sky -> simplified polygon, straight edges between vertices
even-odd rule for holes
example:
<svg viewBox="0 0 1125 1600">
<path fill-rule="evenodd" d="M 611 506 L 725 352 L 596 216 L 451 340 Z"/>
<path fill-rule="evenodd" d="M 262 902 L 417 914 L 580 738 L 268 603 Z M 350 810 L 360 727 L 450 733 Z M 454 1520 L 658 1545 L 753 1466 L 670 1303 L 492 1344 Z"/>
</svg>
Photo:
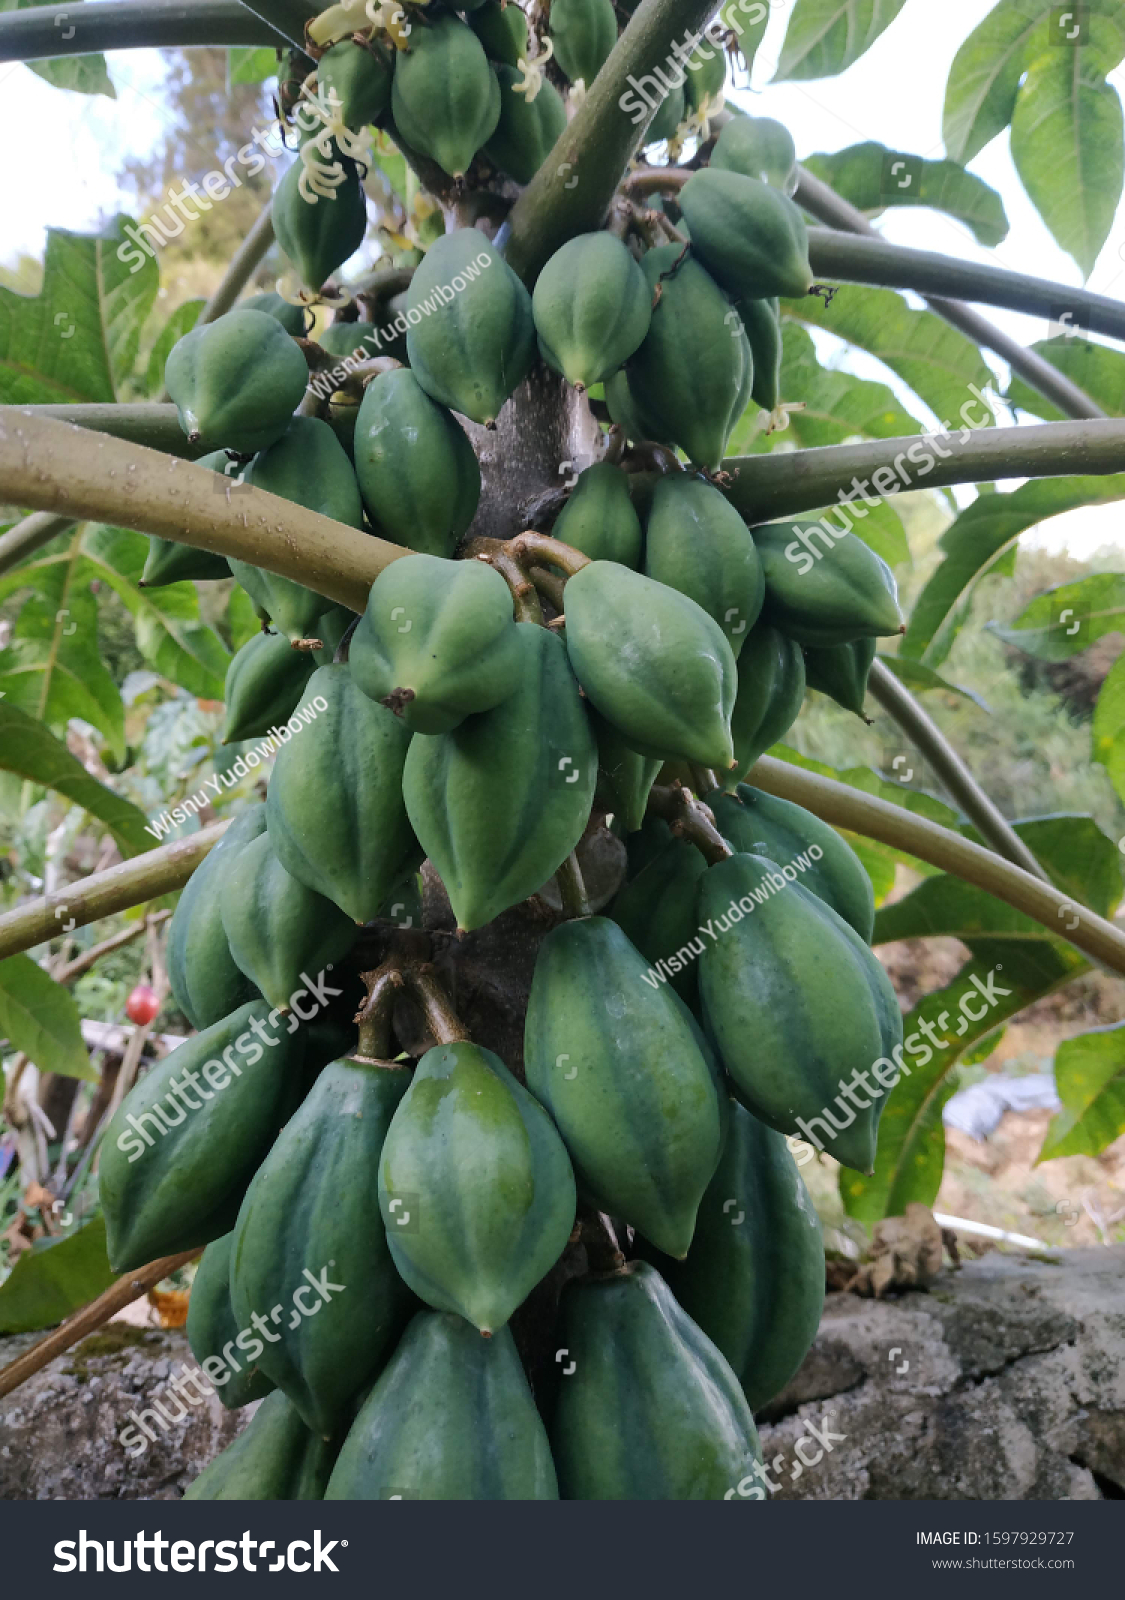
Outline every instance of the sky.
<svg viewBox="0 0 1125 1600">
<path fill-rule="evenodd" d="M 36 161 L 6 164 L 3 258 L 11 262 L 21 251 L 41 258 L 48 225 L 89 231 L 103 214 L 130 209 L 130 196 L 120 192 L 114 177 L 130 155 L 146 156 L 160 139 L 166 115 L 161 104 L 162 63 L 158 51 L 112 52 L 107 61 L 118 99 L 70 94 L 52 88 L 20 64 L 0 65 L 0 78 L 10 129 L 34 129 Z M 908 0 L 896 20 L 862 59 L 840 77 L 770 86 L 793 0 L 770 0 L 773 15 L 748 88 L 734 95 L 748 111 L 777 118 L 791 129 L 801 158 L 817 151 L 829 153 L 870 138 L 932 159 L 942 156 L 941 113 L 946 78 L 958 45 L 992 8 L 994 0 L 958 0 L 954 7 L 932 0 Z M 1008 237 L 996 250 L 981 249 L 964 226 L 938 213 L 914 208 L 889 212 L 876 224 L 889 240 L 1010 267 L 1069 285 L 1081 285 L 1080 269 L 1056 245 L 1023 190 L 1011 163 L 1006 132 L 970 163 L 970 169 L 1000 192 L 1012 227 Z M 1125 544 L 1125 511 L 1115 506 L 1082 510 L 1053 520 L 1036 538 L 1084 557 L 1104 543 Z M 1125 205 L 1087 285 L 1096 292 L 1125 298 Z M 872 359 L 818 336 L 823 359 L 833 358 L 862 375 L 890 381 L 887 370 Z M 993 309 L 988 316 L 1026 344 L 1049 336 L 1045 320 Z M 1110 80 L 1125 97 L 1124 66 Z M 1005 377 L 1005 368 L 989 355 L 990 364 Z"/>
</svg>

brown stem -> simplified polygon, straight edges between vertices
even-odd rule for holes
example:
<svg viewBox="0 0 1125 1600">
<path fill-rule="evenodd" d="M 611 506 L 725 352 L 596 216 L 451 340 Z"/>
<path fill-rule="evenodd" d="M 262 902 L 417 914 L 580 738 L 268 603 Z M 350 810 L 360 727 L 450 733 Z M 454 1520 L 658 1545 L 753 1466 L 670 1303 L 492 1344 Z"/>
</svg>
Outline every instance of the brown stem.
<svg viewBox="0 0 1125 1600">
<path fill-rule="evenodd" d="M 665 192 L 677 193 L 692 175 L 691 170 L 680 167 L 641 167 L 626 176 L 623 186 L 626 193 L 633 197 Z"/>
<path fill-rule="evenodd" d="M 697 799 L 690 790 L 678 782 L 668 787 L 654 786 L 650 793 L 647 809 L 654 815 L 668 821 L 673 834 L 686 839 L 697 847 L 711 865 L 728 858 L 734 853 L 719 831 L 710 808 Z"/>
<path fill-rule="evenodd" d="M 433 965 L 428 963 L 411 963 L 404 970 L 404 976 L 407 984 L 422 1010 L 427 1024 L 439 1044 L 469 1040 L 469 1033 L 454 1011 L 451 1000 L 438 980 Z"/>
<path fill-rule="evenodd" d="M 622 1272 L 626 1265 L 625 1257 L 619 1247 L 610 1220 L 600 1213 L 584 1209 L 580 1213 L 580 1238 L 585 1249 L 590 1273 L 594 1275 L 615 1275 Z"/>
<path fill-rule="evenodd" d="M 584 880 L 577 858 L 576 852 L 572 851 L 556 872 L 556 881 L 565 918 L 577 919 L 591 916 L 591 910 Z"/>
<path fill-rule="evenodd" d="M 533 560 L 560 567 L 569 579 L 589 563 L 589 558 L 574 548 L 547 535 L 525 530 L 507 544 L 511 555 L 521 566 Z"/>
<path fill-rule="evenodd" d="M 53 974 L 57 982 L 66 986 L 88 970 L 106 954 L 133 941 L 153 927 L 171 918 L 171 910 L 164 909 L 151 915 L 87 950 Z"/>
<path fill-rule="evenodd" d="M 531 566 L 528 570 L 528 575 L 538 591 L 547 598 L 556 611 L 561 614 L 564 608 L 564 596 L 565 580 L 559 575 L 539 566 Z"/>
<path fill-rule="evenodd" d="M 513 557 L 506 543 L 500 540 L 480 540 L 473 543 L 490 545 L 488 553 L 478 552 L 478 558 L 486 559 L 505 580 L 512 592 L 515 617 L 517 622 L 543 623 L 542 612 L 534 584 Z"/>
<path fill-rule="evenodd" d="M 391 1025 L 395 1000 L 403 988 L 405 982 L 401 968 L 394 962 L 388 961 L 376 970 L 360 975 L 367 988 L 367 999 L 354 1019 L 359 1028 L 358 1046 L 350 1058 L 366 1065 L 395 1065 L 390 1059 L 393 1049 Z"/>
</svg>

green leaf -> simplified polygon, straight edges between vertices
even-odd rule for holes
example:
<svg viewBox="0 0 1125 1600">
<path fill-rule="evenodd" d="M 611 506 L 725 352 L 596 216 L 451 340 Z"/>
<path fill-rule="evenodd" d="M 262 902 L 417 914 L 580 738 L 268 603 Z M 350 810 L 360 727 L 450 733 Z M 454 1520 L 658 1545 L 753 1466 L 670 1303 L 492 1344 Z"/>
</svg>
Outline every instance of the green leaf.
<svg viewBox="0 0 1125 1600">
<path fill-rule="evenodd" d="M 1119 796 L 1125 801 L 1125 654 L 1115 662 L 1101 688 L 1095 708 L 1092 729 L 1092 753 L 1095 760 L 1105 767 Z"/>
<path fill-rule="evenodd" d="M 947 214 L 966 224 L 980 244 L 992 249 L 1008 235 L 1009 225 L 1001 198 L 995 190 L 952 160 L 932 160 L 892 149 L 871 140 L 831 154 L 813 154 L 802 164 L 848 202 L 872 216 L 889 207 L 924 207 Z"/>
<path fill-rule="evenodd" d="M 241 647 L 261 632 L 261 623 L 250 598 L 242 587 L 236 583 L 232 587 L 228 601 L 227 622 L 230 632 L 233 652 L 237 652 Z"/>
<path fill-rule="evenodd" d="M 1030 346 L 1031 351 L 1046 360 L 1076 384 L 1110 416 L 1125 416 L 1125 356 L 1120 351 L 1084 338 L 1060 335 Z M 1018 377 L 1013 377 L 1005 396 L 1009 404 L 1045 421 L 1070 420 L 1062 411 Z"/>
<path fill-rule="evenodd" d="M 151 836 L 146 833 L 144 814 L 137 808 L 91 776 L 77 759 L 43 724 L 5 700 L 0 700 L 0 770 L 13 773 L 42 787 L 59 793 L 105 824 L 126 856 L 142 853 L 152 846 Z"/>
<path fill-rule="evenodd" d="M 874 355 L 899 376 L 921 398 L 944 426 L 956 426 L 959 419 L 974 427 L 993 423 L 989 409 L 970 398 L 972 385 L 982 390 L 993 380 L 975 344 L 931 312 L 911 309 L 901 295 L 891 290 L 846 284 L 827 307 L 817 296 L 785 302 L 785 312 L 805 323 L 813 324 Z"/>
<path fill-rule="evenodd" d="M 0 1287 L 0 1334 L 28 1333 L 53 1326 L 97 1298 L 117 1280 L 107 1256 L 105 1222 L 100 1212 L 59 1239 L 41 1240 L 20 1257 L 8 1278 Z"/>
<path fill-rule="evenodd" d="M 172 312 L 160 333 L 150 353 L 146 375 L 146 388 L 151 395 L 158 396 L 164 392 L 164 369 L 170 351 L 180 338 L 194 327 L 206 302 L 201 298 L 186 300 Z"/>
<path fill-rule="evenodd" d="M 1054 48 L 1031 64 L 1018 96 L 1011 126 L 1011 156 L 1022 183 L 1057 243 L 1077 262 L 1087 280 L 1110 233 L 1125 180 L 1125 124 L 1120 97 L 1101 72 L 1083 62 L 1087 51 Z"/>
<path fill-rule="evenodd" d="M 1035 1163 L 1071 1155 L 1098 1156 L 1125 1131 L 1125 1022 L 1096 1029 L 1059 1045 L 1054 1064 L 1056 1087 L 1064 1109 L 1053 1117 Z"/>
<path fill-rule="evenodd" d="M 1125 631 L 1125 573 L 1097 573 L 1068 584 L 1060 585 L 1037 596 L 1011 625 L 1005 627 L 993 621 L 987 625 L 990 632 L 1038 660 L 1052 662 L 1062 661 L 1085 650 L 1105 635 Z"/>
<path fill-rule="evenodd" d="M 1098 72 L 1108 72 L 1125 54 L 1125 20 L 1119 0 L 1083 0 L 1069 12 L 1053 0 L 1000 0 L 959 48 L 948 77 L 943 118 L 943 135 L 948 155 L 964 165 L 1011 123 L 1022 78 L 1032 63 L 1053 49 L 1061 56 L 1077 57 L 1072 70 L 1084 73 L 1091 57 Z M 1066 36 L 1078 20 L 1079 38 L 1070 42 Z"/>
<path fill-rule="evenodd" d="M 884 655 L 880 653 L 878 658 L 904 685 L 915 693 L 933 690 L 940 690 L 968 698 L 990 715 L 992 711 L 983 698 L 974 691 L 954 684 L 923 663 L 912 659 L 894 655 Z"/>
<path fill-rule="evenodd" d="M 57 57 L 25 62 L 29 68 L 52 86 L 87 94 L 99 93 L 116 99 L 114 86 L 108 75 L 104 56 L 99 53 Z M 35 8 L 46 0 L 0 0 L 0 12 Z M 77 19 L 71 26 L 71 33 L 65 37 L 76 37 L 80 23 Z M 59 26 L 64 27 L 70 19 L 60 16 Z"/>
<path fill-rule="evenodd" d="M 808 771 L 828 777 L 950 828 L 957 829 L 960 822 L 959 814 L 945 802 L 921 790 L 912 788 L 906 783 L 896 784 L 881 777 L 869 767 L 859 766 L 848 769 L 838 769 L 801 754 L 791 747 L 778 744 L 769 753 L 773 756 Z M 918 862 L 917 868 L 926 876 L 938 870 L 927 864 Z M 896 853 L 896 859 L 914 863 L 914 859 L 902 853 Z"/>
<path fill-rule="evenodd" d="M 967 613 L 973 589 L 990 571 L 995 571 L 1023 532 L 1052 517 L 1081 506 L 1103 504 L 1125 498 L 1125 474 L 1101 477 L 1044 479 L 1027 483 L 1010 494 L 991 493 L 981 497 L 958 516 L 938 541 L 946 556 L 916 600 L 899 654 L 937 666 L 946 658 Z"/>
<path fill-rule="evenodd" d="M 841 1167 L 838 1182 L 846 1213 L 869 1225 L 888 1215 L 901 1215 L 912 1200 L 931 1206 L 941 1184 L 945 1147 L 941 1110 L 957 1086 L 952 1070 L 962 1056 L 997 1027 L 1047 993 L 1069 982 L 1089 966 L 1075 951 L 1043 940 L 1022 942 L 982 939 L 971 946 L 973 956 L 949 987 L 925 996 L 904 1020 L 904 1063 L 909 1070 L 892 1090 L 880 1121 L 874 1174 L 870 1177 Z M 930 1044 L 924 1026 L 933 1030 Z"/>
<path fill-rule="evenodd" d="M 901 11 L 905 0 L 796 0 L 773 82 L 815 79 L 839 74 L 864 54 Z"/>
<path fill-rule="evenodd" d="M 15 1050 L 22 1051 L 42 1073 L 50 1072 L 97 1082 L 99 1073 L 91 1066 L 82 1038 L 79 1012 L 69 992 L 52 978 L 30 956 L 20 953 L 0 961 L 0 1037 L 6 1038 Z M 61 932 L 65 920 L 64 916 L 58 923 Z"/>
<path fill-rule="evenodd" d="M 127 217 L 119 216 L 104 234 L 89 235 L 48 228 L 42 291 L 35 297 L 21 295 L 0 285 L 0 404 L 113 402 L 116 389 L 131 372 L 136 359 L 141 328 L 151 309 L 159 284 L 159 268 L 147 254 L 134 274 L 118 255 Z"/>
<path fill-rule="evenodd" d="M 270 47 L 231 47 L 228 56 L 228 87 L 262 82 L 278 74 L 279 67 L 277 51 Z"/>
</svg>

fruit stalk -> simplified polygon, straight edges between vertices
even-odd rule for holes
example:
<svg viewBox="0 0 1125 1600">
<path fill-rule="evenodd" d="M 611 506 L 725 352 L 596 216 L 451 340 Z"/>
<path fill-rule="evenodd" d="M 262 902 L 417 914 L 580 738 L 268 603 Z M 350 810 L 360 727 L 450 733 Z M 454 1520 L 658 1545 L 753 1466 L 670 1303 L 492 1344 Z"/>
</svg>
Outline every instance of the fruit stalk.
<svg viewBox="0 0 1125 1600">
<path fill-rule="evenodd" d="M 654 786 L 649 795 L 648 810 L 669 823 L 672 833 L 693 843 L 711 865 L 730 857 L 733 852 L 716 827 L 714 816 L 709 807 L 695 797 L 690 790 L 678 782 L 668 786 Z"/>
<path fill-rule="evenodd" d="M 409 963 L 404 969 L 404 976 L 411 993 L 422 1009 L 426 1023 L 438 1044 L 446 1044 L 469 1040 L 468 1031 L 455 1013 L 451 1000 L 437 979 L 433 965 L 426 963 Z"/>
<path fill-rule="evenodd" d="M 358 1043 L 355 1051 L 349 1059 L 371 1065 L 389 1065 L 392 1051 L 391 1023 L 395 1000 L 406 983 L 400 967 L 390 960 L 374 971 L 362 975 L 367 991 L 367 1000 L 354 1019 L 359 1029 Z"/>
<path fill-rule="evenodd" d="M 35 512 L 16 523 L 0 538 L 0 574 L 16 566 L 73 525 L 70 519 L 43 512 Z"/>
<path fill-rule="evenodd" d="M 582 918 L 592 914 L 583 877 L 576 853 L 572 851 L 556 872 L 556 882 L 562 903 L 564 913 L 567 918 Z"/>
<path fill-rule="evenodd" d="M 561 568 L 568 578 L 573 576 L 589 563 L 589 558 L 574 548 L 549 536 L 526 530 L 508 543 L 508 549 L 514 561 L 522 566 L 530 561 L 542 561 Z"/>
</svg>

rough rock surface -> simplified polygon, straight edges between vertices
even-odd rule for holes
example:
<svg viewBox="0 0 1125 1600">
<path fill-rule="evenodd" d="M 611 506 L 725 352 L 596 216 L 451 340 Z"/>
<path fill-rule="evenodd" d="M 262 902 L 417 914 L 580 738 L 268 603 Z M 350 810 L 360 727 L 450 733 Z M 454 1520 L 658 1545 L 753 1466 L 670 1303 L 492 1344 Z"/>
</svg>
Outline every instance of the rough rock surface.
<svg viewBox="0 0 1125 1600">
<path fill-rule="evenodd" d="M 840 1293 L 829 1296 L 817 1341 L 792 1385 L 761 1420 L 766 1463 L 781 1499 L 1125 1499 L 1125 1248 L 1072 1250 L 1048 1261 L 993 1254 L 940 1277 L 932 1289 L 877 1301 Z M 191 1359 L 183 1333 L 133 1331 L 118 1350 L 96 1355 L 97 1345 L 79 1346 L 0 1402 L 0 1499 L 176 1498 L 207 1461 L 233 1438 L 244 1416 L 225 1412 L 214 1397 L 194 1407 L 139 1456 L 129 1457 L 118 1437 L 132 1411 L 168 1397 L 167 1380 Z M 0 1366 L 34 1342 L 34 1335 L 0 1341 Z"/>
</svg>

